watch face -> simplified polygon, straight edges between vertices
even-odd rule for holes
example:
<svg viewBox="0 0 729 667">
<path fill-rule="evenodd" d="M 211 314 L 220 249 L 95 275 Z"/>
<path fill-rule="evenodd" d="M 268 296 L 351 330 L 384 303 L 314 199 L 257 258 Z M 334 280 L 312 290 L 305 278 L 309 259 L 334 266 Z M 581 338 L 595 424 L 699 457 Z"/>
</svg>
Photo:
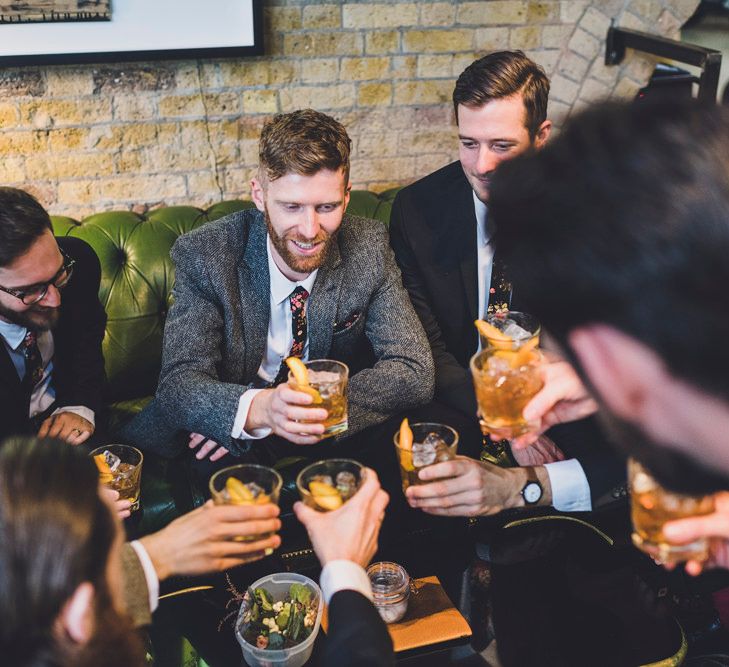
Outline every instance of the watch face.
<svg viewBox="0 0 729 667">
<path fill-rule="evenodd" d="M 524 487 L 523 491 L 523 495 L 525 502 L 531 504 L 536 503 L 540 499 L 542 494 L 542 490 L 539 484 L 534 482 L 530 482 Z"/>
</svg>

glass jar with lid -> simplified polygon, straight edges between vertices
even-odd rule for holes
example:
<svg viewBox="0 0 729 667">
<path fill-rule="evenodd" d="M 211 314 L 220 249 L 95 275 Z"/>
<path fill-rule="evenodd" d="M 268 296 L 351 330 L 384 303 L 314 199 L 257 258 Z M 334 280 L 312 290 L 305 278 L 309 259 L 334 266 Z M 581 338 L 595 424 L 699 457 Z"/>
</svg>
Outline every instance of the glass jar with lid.
<svg viewBox="0 0 729 667">
<path fill-rule="evenodd" d="M 370 565 L 366 570 L 371 584 L 373 595 L 373 602 L 385 624 L 394 623 L 402 619 L 407 611 L 411 581 L 409 574 L 401 565 L 393 562 L 378 562 Z"/>
</svg>

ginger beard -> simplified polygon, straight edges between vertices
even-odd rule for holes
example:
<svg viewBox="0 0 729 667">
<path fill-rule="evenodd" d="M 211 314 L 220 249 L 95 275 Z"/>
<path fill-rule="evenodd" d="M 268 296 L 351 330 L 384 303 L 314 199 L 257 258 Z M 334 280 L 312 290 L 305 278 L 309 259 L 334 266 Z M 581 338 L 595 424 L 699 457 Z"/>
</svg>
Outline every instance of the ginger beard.
<svg viewBox="0 0 729 667">
<path fill-rule="evenodd" d="M 293 231 L 279 235 L 273 227 L 268 211 L 268 207 L 264 205 L 264 215 L 268 232 L 272 245 L 288 267 L 297 273 L 306 274 L 311 273 L 322 265 L 336 234 L 330 234 L 322 228 L 314 239 L 307 239 Z M 306 247 L 319 245 L 318 252 L 310 255 L 300 255 L 290 248 L 292 242 L 301 244 Z"/>
</svg>

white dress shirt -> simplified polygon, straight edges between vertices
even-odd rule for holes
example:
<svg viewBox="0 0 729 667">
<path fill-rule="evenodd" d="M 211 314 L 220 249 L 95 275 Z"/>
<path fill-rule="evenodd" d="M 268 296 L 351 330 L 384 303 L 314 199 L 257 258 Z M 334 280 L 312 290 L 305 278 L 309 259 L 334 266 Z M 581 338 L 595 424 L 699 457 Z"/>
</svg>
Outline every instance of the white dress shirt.
<svg viewBox="0 0 729 667">
<path fill-rule="evenodd" d="M 352 590 L 360 593 L 371 601 L 373 598 L 370 581 L 365 571 L 360 565 L 348 560 L 334 560 L 327 563 L 322 570 L 320 578 L 320 584 L 326 604 L 329 605 L 332 597 L 336 592 L 343 590 Z"/>
<path fill-rule="evenodd" d="M 588 511 L 592 508 L 589 484 L 581 464 L 575 458 L 544 465 L 549 477 L 553 497 L 552 504 L 558 511 Z M 489 242 L 494 230 L 488 225 L 487 207 L 473 192 L 473 196 L 477 226 L 478 295 L 478 317 L 483 318 L 486 313 L 491 282 L 494 252 Z"/>
<path fill-rule="evenodd" d="M 275 263 L 272 254 L 270 237 L 267 237 L 267 252 L 270 283 L 270 307 L 269 322 L 266 346 L 261 364 L 258 370 L 258 376 L 267 382 L 275 380 L 282 362 L 287 357 L 293 343 L 292 318 L 289 297 L 296 287 L 302 286 L 310 295 L 319 270 L 312 271 L 303 281 L 294 282 L 285 277 Z M 242 394 L 231 434 L 233 438 L 258 439 L 271 435 L 271 428 L 257 429 L 249 433 L 244 430 L 245 425 L 252 400 L 261 389 L 250 389 Z M 307 334 L 303 352 L 303 359 L 308 360 L 309 342 Z"/>
<path fill-rule="evenodd" d="M 53 365 L 54 343 L 52 333 L 48 331 L 40 331 L 37 335 L 37 344 L 43 363 L 43 375 L 41 380 L 34 389 L 30 398 L 29 413 L 28 417 L 31 418 L 47 410 L 54 403 L 56 394 L 53 385 Z M 26 327 L 13 323 L 0 320 L 0 335 L 21 382 L 25 375 L 25 358 L 22 348 L 22 344 L 28 331 Z M 95 412 L 86 406 L 63 406 L 52 413 L 71 412 L 77 414 L 91 423 L 95 424 Z"/>
</svg>

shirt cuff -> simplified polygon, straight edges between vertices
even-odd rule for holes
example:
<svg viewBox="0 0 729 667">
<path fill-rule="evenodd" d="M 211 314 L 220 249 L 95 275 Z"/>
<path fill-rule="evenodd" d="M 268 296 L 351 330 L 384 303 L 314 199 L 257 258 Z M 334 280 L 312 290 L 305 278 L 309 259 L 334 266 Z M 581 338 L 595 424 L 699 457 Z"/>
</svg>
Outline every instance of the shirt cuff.
<svg viewBox="0 0 729 667">
<path fill-rule="evenodd" d="M 261 439 L 267 437 L 272 433 L 272 429 L 267 427 L 256 429 L 249 433 L 244 430 L 245 425 L 252 401 L 255 397 L 262 389 L 251 389 L 244 392 L 239 399 L 239 404 L 231 435 L 235 439 Z"/>
<path fill-rule="evenodd" d="M 320 583 L 327 606 L 334 594 L 342 590 L 352 590 L 360 593 L 365 596 L 368 600 L 372 601 L 373 597 L 369 578 L 363 568 L 352 561 L 346 560 L 334 560 L 327 563 L 321 571 Z"/>
<path fill-rule="evenodd" d="M 553 505 L 555 509 L 566 512 L 588 511 L 592 510 L 590 487 L 583 469 L 577 458 L 545 464 L 545 468 L 549 477 L 552 493 Z"/>
<path fill-rule="evenodd" d="M 151 559 L 143 545 L 139 541 L 135 540 L 129 544 L 134 550 L 138 558 L 143 569 L 148 590 L 150 611 L 152 613 L 156 610 L 159 604 L 159 579 Z"/>
<path fill-rule="evenodd" d="M 95 412 L 86 406 L 64 406 L 55 410 L 52 414 L 55 415 L 64 412 L 71 412 L 87 420 L 95 427 Z"/>
</svg>

